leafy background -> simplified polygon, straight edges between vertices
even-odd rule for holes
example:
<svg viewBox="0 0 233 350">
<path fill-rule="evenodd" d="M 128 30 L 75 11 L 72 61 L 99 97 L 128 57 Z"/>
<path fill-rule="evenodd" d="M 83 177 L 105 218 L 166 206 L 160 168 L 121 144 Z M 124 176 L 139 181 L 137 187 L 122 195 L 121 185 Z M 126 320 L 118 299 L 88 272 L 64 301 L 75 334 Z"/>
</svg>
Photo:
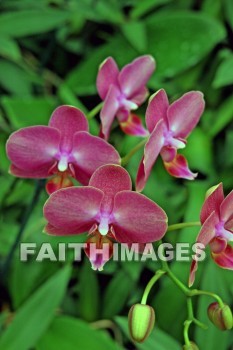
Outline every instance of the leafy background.
<svg viewBox="0 0 233 350">
<path fill-rule="evenodd" d="M 95 82 L 98 65 L 110 54 L 122 66 L 141 54 L 151 53 L 157 61 L 157 70 L 148 84 L 152 93 L 163 86 L 172 100 L 192 89 L 204 91 L 207 107 L 199 125 L 190 137 L 184 153 L 188 157 L 191 169 L 200 173 L 196 182 L 176 180 L 167 175 L 160 160 L 156 165 L 144 193 L 157 202 L 167 211 L 170 223 L 197 220 L 206 189 L 222 180 L 227 194 L 233 187 L 233 97 L 232 93 L 233 73 L 233 0 L 67 0 L 1 0 L 0 6 L 0 228 L 0 257 L 3 264 L 24 219 L 25 211 L 33 195 L 35 184 L 32 180 L 15 179 L 8 174 L 9 163 L 5 153 L 5 142 L 11 132 L 21 127 L 38 124 L 47 124 L 52 110 L 60 104 L 71 104 L 87 112 L 100 102 L 96 90 Z M 86 350 L 117 350 L 124 349 L 155 350 L 180 349 L 183 343 L 182 334 L 183 321 L 186 317 L 185 299 L 181 292 L 165 278 L 153 290 L 148 301 L 156 310 L 156 327 L 150 338 L 142 345 L 133 345 L 129 339 L 127 328 L 127 313 L 132 304 L 139 301 L 146 283 L 158 267 L 156 262 L 109 262 L 102 273 L 93 272 L 86 258 L 80 263 L 72 264 L 72 258 L 65 264 L 45 261 L 39 264 L 32 259 L 27 263 L 19 263 L 18 250 L 11 261 L 7 278 L 1 280 L 0 350 L 71 350 L 79 348 Z M 201 320 L 209 325 L 209 331 L 193 328 L 192 337 L 202 350 L 223 350 L 232 349 L 232 332 L 220 332 L 207 322 L 206 309 L 211 300 L 202 297 L 195 302 L 195 312 Z M 221 270 L 208 258 L 198 271 L 197 286 L 220 293 L 226 302 L 232 303 L 233 291 L 232 272 Z M 56 251 L 59 240 L 42 234 L 43 224 L 42 207 L 47 196 L 44 191 L 24 231 L 23 242 L 50 242 Z M 111 141 L 123 156 L 138 142 L 138 138 L 124 135 L 116 128 L 112 134 Z M 165 241 L 194 242 L 198 229 L 189 229 L 168 233 Z M 171 268 L 187 283 L 189 264 L 173 262 Z M 137 152 L 127 167 L 134 181 L 141 152 Z M 98 134 L 99 122 L 98 118 L 91 120 L 91 130 L 93 134 Z M 143 118 L 145 105 L 138 111 Z M 81 237 L 72 237 L 72 242 L 78 242 Z M 62 242 L 71 242 L 70 238 L 62 238 Z"/>
</svg>

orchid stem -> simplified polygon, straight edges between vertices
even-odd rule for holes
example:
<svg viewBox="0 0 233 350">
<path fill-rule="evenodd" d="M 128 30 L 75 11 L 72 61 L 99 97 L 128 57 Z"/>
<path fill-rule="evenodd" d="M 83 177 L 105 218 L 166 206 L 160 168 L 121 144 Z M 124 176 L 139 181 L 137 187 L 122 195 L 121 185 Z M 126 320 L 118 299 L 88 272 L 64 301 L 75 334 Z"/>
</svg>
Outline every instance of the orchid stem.
<svg viewBox="0 0 233 350">
<path fill-rule="evenodd" d="M 123 166 L 127 165 L 129 161 L 137 151 L 143 147 L 146 143 L 147 142 L 147 138 L 144 139 L 133 148 L 127 155 L 123 157 L 121 161 L 121 165 Z"/>
<path fill-rule="evenodd" d="M 152 287 L 154 286 L 154 285 L 160 278 L 162 276 L 166 273 L 166 271 L 160 270 L 158 270 L 148 283 L 145 289 L 141 300 L 141 304 L 144 305 L 147 303 L 147 299 Z"/>
<path fill-rule="evenodd" d="M 24 231 L 24 230 L 33 211 L 39 199 L 41 191 L 44 185 L 44 181 L 38 180 L 40 181 L 36 181 L 36 184 L 33 196 L 31 201 L 28 206 L 18 232 L 18 233 L 12 246 L 1 269 L 0 276 L 1 274 L 2 279 L 5 279 L 6 277 L 11 264 L 12 259 L 14 255 L 15 251 L 19 244 L 23 235 Z"/>
<path fill-rule="evenodd" d="M 197 226 L 199 226 L 202 224 L 199 222 L 188 222 L 184 223 L 180 223 L 174 224 L 168 226 L 167 232 L 172 231 L 173 231 L 185 228 Z"/>
<path fill-rule="evenodd" d="M 89 112 L 87 116 L 87 119 L 91 119 L 95 117 L 99 112 L 101 109 L 103 105 L 103 102 L 100 103 Z"/>
</svg>

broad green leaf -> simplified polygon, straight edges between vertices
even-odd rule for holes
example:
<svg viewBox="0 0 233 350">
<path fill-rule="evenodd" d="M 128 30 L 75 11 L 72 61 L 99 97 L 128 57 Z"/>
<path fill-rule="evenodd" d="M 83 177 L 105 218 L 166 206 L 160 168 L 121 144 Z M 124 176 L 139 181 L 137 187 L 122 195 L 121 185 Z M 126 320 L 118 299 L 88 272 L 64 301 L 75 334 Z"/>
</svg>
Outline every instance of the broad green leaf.
<svg viewBox="0 0 233 350">
<path fill-rule="evenodd" d="M 93 321 L 98 318 L 99 308 L 100 304 L 99 295 L 98 276 L 96 272 L 92 270 L 90 262 L 86 259 L 83 265 L 81 272 L 79 276 L 80 291 L 79 296 L 79 312 L 82 318 L 87 321 Z"/>
<path fill-rule="evenodd" d="M 20 37 L 42 33 L 49 31 L 60 26 L 70 17 L 70 13 L 65 11 L 61 11 L 56 9 L 47 9 L 45 10 L 25 10 L 1 14 L 0 19 L 0 29 L 1 35 L 4 35 L 14 37 Z"/>
<path fill-rule="evenodd" d="M 233 4 L 232 0 L 224 0 L 223 3 L 224 4 L 225 16 L 227 20 L 231 26 L 232 30 L 233 28 Z"/>
<path fill-rule="evenodd" d="M 214 112 L 213 117 L 214 120 L 211 120 L 209 124 L 208 132 L 211 137 L 214 137 L 226 127 L 229 123 L 233 121 L 233 98 L 231 95 L 229 98 L 224 101 L 223 102 L 218 109 Z"/>
<path fill-rule="evenodd" d="M 233 84 L 233 55 L 231 55 L 225 59 L 219 66 L 216 72 L 216 74 L 213 83 L 213 87 L 217 88 Z"/>
<path fill-rule="evenodd" d="M 5 60 L 0 60 L 0 85 L 6 90 L 14 95 L 22 97 L 28 96 L 31 94 L 32 88 L 32 83 L 30 75 L 25 71 L 13 63 Z"/>
<path fill-rule="evenodd" d="M 5 36 L 0 36 L 0 55 L 6 58 L 8 58 L 15 61 L 19 61 L 21 58 L 21 53 L 19 48 L 16 42 L 10 38 L 4 37 Z"/>
<path fill-rule="evenodd" d="M 70 350 L 84 349 L 93 350 L 124 350 L 108 336 L 104 333 L 91 328 L 88 324 L 81 320 L 66 316 L 62 316 L 54 319 L 54 320 L 47 332 L 40 340 L 35 350 L 55 350 L 59 349 Z"/>
<path fill-rule="evenodd" d="M 142 1 L 140 0 L 136 0 L 136 3 L 134 7 L 130 13 L 130 17 L 133 19 L 136 19 L 146 14 L 152 10 L 157 7 L 168 3 L 174 0 L 146 0 Z"/>
<path fill-rule="evenodd" d="M 146 51 L 147 49 L 147 32 L 146 28 L 145 23 L 137 21 L 134 22 L 129 22 L 122 25 L 121 28 L 124 35 L 129 42 L 138 52 L 142 53 Z"/>
<path fill-rule="evenodd" d="M 14 129 L 35 125 L 40 125 L 40 124 L 44 125 L 48 124 L 49 118 L 52 112 L 56 105 L 56 101 L 51 98 L 45 97 L 47 98 L 39 97 L 18 98 L 14 97 L 15 98 L 5 96 L 1 98 L 1 103 Z"/>
<path fill-rule="evenodd" d="M 59 305 L 64 295 L 70 274 L 70 267 L 66 266 L 46 281 L 24 304 L 17 312 L 13 320 L 0 339 L 0 348 L 10 350 L 27 350 L 30 348 L 35 346 L 38 340 L 46 330 L 54 317 L 55 310 Z"/>
<path fill-rule="evenodd" d="M 196 127 L 191 134 L 188 139 L 187 147 L 181 153 L 185 155 L 188 161 L 190 168 L 194 171 L 200 171 L 205 174 L 213 175 L 213 154 L 212 143 L 210 138 L 200 127 Z"/>
<path fill-rule="evenodd" d="M 140 350 L 166 350 L 170 349 L 175 350 L 180 350 L 180 344 L 173 338 L 171 336 L 160 329 L 155 325 L 155 327 L 148 339 L 143 343 L 141 344 L 136 344 L 136 348 Z M 129 339 L 131 338 L 130 337 L 128 329 L 128 320 L 126 317 L 122 317 L 116 316 L 115 319 L 117 323 L 123 331 L 128 338 Z"/>
<path fill-rule="evenodd" d="M 151 16 L 146 20 L 147 26 L 147 30 L 150 34 L 148 38 L 148 50 L 155 58 L 157 62 L 157 67 L 156 76 L 166 77 L 170 78 L 183 71 L 195 65 L 207 55 L 216 45 L 224 39 L 226 34 L 223 25 L 212 18 L 200 13 L 196 14 L 192 12 L 186 12 L 164 13 L 157 13 Z"/>
<path fill-rule="evenodd" d="M 103 297 L 102 304 L 103 309 L 102 310 L 102 317 L 105 318 L 110 318 L 114 316 L 121 311 L 126 302 L 128 297 L 130 293 L 133 289 L 134 282 L 132 280 L 126 273 L 124 270 L 120 270 L 112 279 L 106 289 Z"/>
</svg>

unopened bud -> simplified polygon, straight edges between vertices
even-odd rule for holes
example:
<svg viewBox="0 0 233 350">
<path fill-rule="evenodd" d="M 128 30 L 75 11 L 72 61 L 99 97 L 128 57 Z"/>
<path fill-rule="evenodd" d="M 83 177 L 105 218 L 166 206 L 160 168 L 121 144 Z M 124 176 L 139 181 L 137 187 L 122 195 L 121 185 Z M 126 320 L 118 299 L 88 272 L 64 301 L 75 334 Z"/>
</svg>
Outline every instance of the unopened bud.
<svg viewBox="0 0 233 350">
<path fill-rule="evenodd" d="M 228 330 L 232 329 L 233 325 L 233 319 L 232 312 L 229 306 L 225 304 L 221 307 L 218 302 L 213 302 L 215 303 L 210 304 L 208 308 L 208 316 L 210 320 L 215 326 L 221 330 Z"/>
<path fill-rule="evenodd" d="M 191 341 L 189 345 L 185 345 L 183 346 L 183 350 L 199 350 L 198 346 L 193 342 Z"/>
<path fill-rule="evenodd" d="M 130 335 L 134 341 L 141 343 L 145 341 L 146 339 L 150 334 L 154 326 L 155 320 L 155 314 L 154 310 L 151 306 L 147 305 L 140 304 L 136 304 L 131 307 L 128 317 Z"/>
</svg>

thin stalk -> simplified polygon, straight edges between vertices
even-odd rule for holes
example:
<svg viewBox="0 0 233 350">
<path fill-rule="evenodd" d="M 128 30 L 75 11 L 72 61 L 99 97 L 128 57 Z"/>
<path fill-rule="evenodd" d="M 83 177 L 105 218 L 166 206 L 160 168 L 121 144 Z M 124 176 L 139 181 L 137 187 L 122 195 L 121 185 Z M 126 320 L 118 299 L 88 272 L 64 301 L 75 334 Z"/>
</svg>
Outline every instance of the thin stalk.
<svg viewBox="0 0 233 350">
<path fill-rule="evenodd" d="M 151 290 L 151 289 L 154 285 L 160 278 L 160 277 L 166 273 L 166 272 L 162 270 L 158 270 L 156 273 L 151 279 L 148 283 L 145 289 L 141 300 L 141 304 L 145 305 L 147 301 L 148 296 Z"/>
<path fill-rule="evenodd" d="M 147 138 L 144 139 L 133 148 L 127 155 L 123 157 L 121 161 L 121 165 L 123 166 L 127 165 L 129 161 L 138 150 L 142 148 L 146 144 L 147 140 Z"/>
</svg>

